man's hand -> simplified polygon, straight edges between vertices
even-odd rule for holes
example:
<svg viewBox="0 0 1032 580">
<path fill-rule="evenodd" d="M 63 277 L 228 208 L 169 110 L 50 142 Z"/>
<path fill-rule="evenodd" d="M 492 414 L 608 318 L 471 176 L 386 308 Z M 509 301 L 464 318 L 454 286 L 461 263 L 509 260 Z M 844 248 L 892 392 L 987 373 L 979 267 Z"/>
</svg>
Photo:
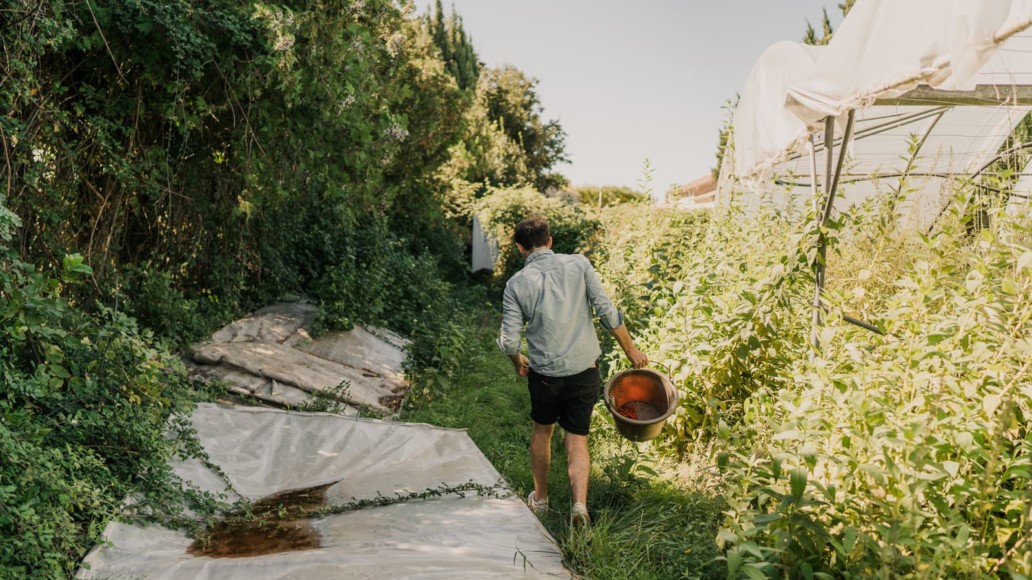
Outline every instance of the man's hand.
<svg viewBox="0 0 1032 580">
<path fill-rule="evenodd" d="M 639 369 L 645 367 L 649 361 L 648 357 L 642 352 L 636 348 L 624 325 L 611 329 L 611 333 L 623 350 L 634 368 Z"/>
<path fill-rule="evenodd" d="M 514 365 L 514 369 L 517 375 L 524 377 L 528 376 L 529 372 L 529 360 L 522 354 L 517 354 L 515 355 L 511 355 L 510 358 Z"/>
<path fill-rule="evenodd" d="M 638 369 L 648 366 L 649 360 L 646 354 L 634 347 L 633 347 L 628 351 L 626 353 L 633 368 Z"/>
</svg>

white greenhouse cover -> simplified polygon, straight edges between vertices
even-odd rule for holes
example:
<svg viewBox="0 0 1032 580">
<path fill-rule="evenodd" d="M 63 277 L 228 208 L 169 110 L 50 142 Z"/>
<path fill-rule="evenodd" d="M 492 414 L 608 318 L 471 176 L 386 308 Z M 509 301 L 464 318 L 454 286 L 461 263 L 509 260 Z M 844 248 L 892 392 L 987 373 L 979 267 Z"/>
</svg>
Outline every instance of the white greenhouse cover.
<svg viewBox="0 0 1032 580">
<path fill-rule="evenodd" d="M 1012 214 L 1023 212 L 1029 212 L 1032 208 L 1032 162 L 1028 163 L 1019 176 L 1017 183 L 1007 205 L 1007 211 Z"/>
<path fill-rule="evenodd" d="M 827 116 L 839 117 L 849 110 L 869 106 L 875 99 L 900 95 L 922 84 L 945 90 L 974 90 L 978 74 L 1002 42 L 1032 24 L 1032 0 L 859 0 L 815 64 L 809 80 L 788 89 L 786 105 L 807 124 L 814 126 Z"/>
<path fill-rule="evenodd" d="M 316 548 L 247 557 L 194 556 L 187 551 L 193 541 L 179 530 L 112 523 L 103 534 L 110 545 L 101 545 L 86 557 L 78 579 L 123 578 L 228 580 L 353 578 L 456 578 L 571 577 L 547 532 L 519 497 L 481 497 L 473 491 L 347 511 L 311 521 L 321 544 Z M 192 417 L 201 444 L 232 486 L 232 491 L 252 501 L 281 492 L 328 484 L 326 502 L 328 506 L 473 482 L 486 486 L 496 485 L 501 477 L 464 431 L 335 415 L 207 404 L 198 407 Z M 197 459 L 172 465 L 180 477 L 207 492 L 228 493 L 226 482 Z"/>
<path fill-rule="evenodd" d="M 953 92 L 987 86 L 1002 88 L 1032 85 L 1032 38 L 1027 30 L 1032 21 L 1032 0 L 907 0 L 859 0 L 826 47 L 811 47 L 793 43 L 775 43 L 759 58 L 742 93 L 734 119 L 734 149 L 728 169 L 754 190 L 788 197 L 809 196 L 811 189 L 811 160 L 805 144 L 816 133 L 816 151 L 823 149 L 823 119 L 831 115 L 841 129 L 849 109 L 858 112 L 842 180 L 842 207 L 898 185 L 898 176 L 908 173 L 908 187 L 918 192 L 909 205 L 917 225 L 924 225 L 941 210 L 944 184 L 951 175 L 973 176 L 996 155 L 1002 143 L 1030 108 L 1004 103 L 988 106 L 954 106 L 946 98 L 938 105 L 906 102 L 906 92 L 923 85 Z M 888 105 L 871 105 L 889 99 L 899 99 Z M 818 173 L 823 173 L 824 159 L 820 156 Z"/>
</svg>

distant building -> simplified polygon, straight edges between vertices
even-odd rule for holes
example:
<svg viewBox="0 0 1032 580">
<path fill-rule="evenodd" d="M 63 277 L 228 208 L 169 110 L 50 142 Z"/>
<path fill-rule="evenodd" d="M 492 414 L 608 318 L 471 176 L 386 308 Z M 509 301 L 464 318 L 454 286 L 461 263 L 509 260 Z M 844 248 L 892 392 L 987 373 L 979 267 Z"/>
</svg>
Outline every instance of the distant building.
<svg viewBox="0 0 1032 580">
<path fill-rule="evenodd" d="M 666 205 L 681 207 L 708 207 L 714 203 L 717 189 L 717 180 L 710 174 L 707 175 L 682 186 L 670 192 L 666 201 Z"/>
</svg>

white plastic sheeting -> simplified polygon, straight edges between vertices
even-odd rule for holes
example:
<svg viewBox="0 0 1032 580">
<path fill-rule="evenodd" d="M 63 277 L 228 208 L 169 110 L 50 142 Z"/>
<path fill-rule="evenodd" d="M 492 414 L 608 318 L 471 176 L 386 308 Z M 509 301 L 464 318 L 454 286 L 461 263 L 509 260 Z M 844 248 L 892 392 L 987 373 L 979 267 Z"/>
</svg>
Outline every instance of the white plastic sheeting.
<svg viewBox="0 0 1032 580">
<path fill-rule="evenodd" d="M 485 231 L 479 219 L 474 215 L 472 230 L 472 243 L 471 270 L 475 272 L 483 270 L 493 270 L 499 254 L 499 247 L 498 242 Z"/>
<path fill-rule="evenodd" d="M 321 541 L 318 548 L 246 557 L 193 556 L 187 551 L 193 541 L 181 531 L 114 523 L 104 531 L 110 545 L 99 546 L 86 557 L 79 579 L 122 578 L 253 580 L 269 578 L 311 579 L 338 578 L 463 578 L 570 577 L 545 529 L 519 498 L 482 496 L 469 492 L 365 508 L 331 515 L 311 522 Z M 472 482 L 486 486 L 496 485 L 501 477 L 464 431 L 316 413 L 303 413 L 266 409 L 201 405 L 191 418 L 209 458 L 225 475 L 226 481 L 198 460 L 173 465 L 179 476 L 208 492 L 228 492 L 254 501 L 283 491 L 329 484 L 325 500 L 330 506 Z"/>
<path fill-rule="evenodd" d="M 838 117 L 851 110 L 872 105 L 875 99 L 898 96 L 920 84 L 946 90 L 970 90 L 975 88 L 978 73 L 995 53 L 1000 43 L 1032 24 L 1032 0 L 860 0 L 855 5 L 815 64 L 809 79 L 788 89 L 785 105 L 810 126 L 815 127 L 827 116 Z"/>
<path fill-rule="evenodd" d="M 303 303 L 282 303 L 271 305 L 226 326 L 213 334 L 211 340 L 192 349 L 193 375 L 203 379 L 220 379 L 229 383 L 232 391 L 282 405 L 296 405 L 306 403 L 313 393 L 330 394 L 349 404 L 367 407 L 382 413 L 391 413 L 409 385 L 403 370 L 407 340 L 384 329 L 357 327 L 347 332 L 331 332 L 314 339 L 308 332 L 318 312 L 314 305 Z M 346 381 L 347 388 L 338 388 Z"/>
<path fill-rule="evenodd" d="M 734 143 L 733 157 L 736 177 L 746 178 L 771 168 L 779 161 L 798 149 L 808 136 L 807 128 L 801 120 L 785 107 L 785 96 L 790 87 L 808 78 L 818 56 L 824 47 L 816 47 L 794 42 L 779 42 L 768 48 L 755 63 L 740 97 L 733 119 Z"/>
<path fill-rule="evenodd" d="M 724 172 L 723 186 L 729 172 L 755 191 L 790 199 L 802 194 L 811 197 L 811 164 L 806 145 L 812 133 L 817 135 L 817 155 L 823 150 L 821 120 L 831 115 L 841 127 L 845 111 L 857 109 L 857 124 L 842 180 L 844 200 L 836 205 L 840 208 L 896 186 L 901 175 L 908 175 L 907 187 L 917 190 L 916 198 L 910 201 L 911 223 L 923 226 L 941 209 L 945 176 L 973 176 L 994 154 L 1029 108 L 1007 104 L 1007 87 L 1032 86 L 1032 37 L 1027 30 L 1032 21 L 1032 0 L 925 0 L 919 1 L 859 0 L 827 47 L 806 47 L 792 43 L 776 43 L 755 63 L 734 116 L 734 148 Z M 1000 88 L 999 106 L 956 106 L 945 97 L 939 106 L 906 102 L 905 93 L 921 84 L 944 90 L 968 90 L 977 86 Z M 880 99 L 898 99 L 895 104 L 870 106 Z M 823 173 L 823 157 L 816 162 Z"/>
<path fill-rule="evenodd" d="M 1006 209 L 1009 214 L 1027 213 L 1032 213 L 1032 162 L 1029 162 L 1018 177 L 1017 183 L 1015 184 Z"/>
<path fill-rule="evenodd" d="M 854 132 L 856 136 L 847 151 L 848 158 L 843 170 L 835 207 L 841 210 L 877 195 L 897 192 L 901 187 L 908 192 L 898 210 L 900 226 L 926 230 L 942 210 L 951 194 L 955 176 L 973 176 L 993 159 L 1016 125 L 1029 111 L 1029 107 L 973 106 L 958 107 L 940 106 L 887 106 L 877 105 L 857 112 Z M 774 167 L 775 182 L 771 188 L 779 204 L 788 204 L 792 198 L 808 200 L 812 193 L 809 155 L 794 155 Z M 823 153 L 823 143 L 817 142 L 817 151 Z"/>
</svg>

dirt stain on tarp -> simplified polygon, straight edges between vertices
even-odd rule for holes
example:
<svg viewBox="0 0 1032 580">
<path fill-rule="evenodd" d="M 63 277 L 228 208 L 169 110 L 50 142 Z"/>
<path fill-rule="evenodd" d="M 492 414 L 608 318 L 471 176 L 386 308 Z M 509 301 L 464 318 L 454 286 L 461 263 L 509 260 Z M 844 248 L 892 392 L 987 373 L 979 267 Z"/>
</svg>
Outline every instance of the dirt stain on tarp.
<svg viewBox="0 0 1032 580">
<path fill-rule="evenodd" d="M 187 553 L 199 557 L 248 557 L 319 548 L 321 544 L 319 535 L 312 525 L 312 514 L 326 505 L 326 491 L 333 483 L 313 487 L 283 491 L 263 498 L 250 506 L 249 513 L 232 513 L 203 532 L 188 548 Z"/>
</svg>

